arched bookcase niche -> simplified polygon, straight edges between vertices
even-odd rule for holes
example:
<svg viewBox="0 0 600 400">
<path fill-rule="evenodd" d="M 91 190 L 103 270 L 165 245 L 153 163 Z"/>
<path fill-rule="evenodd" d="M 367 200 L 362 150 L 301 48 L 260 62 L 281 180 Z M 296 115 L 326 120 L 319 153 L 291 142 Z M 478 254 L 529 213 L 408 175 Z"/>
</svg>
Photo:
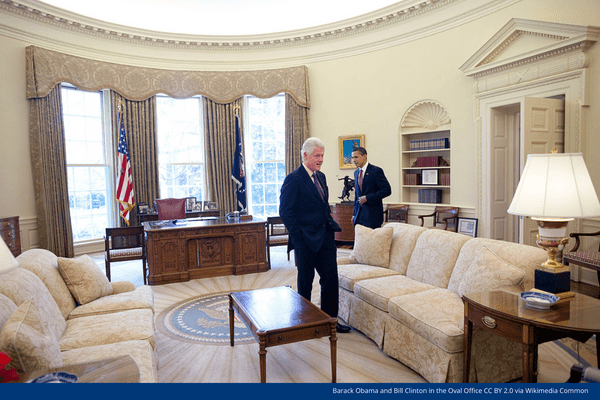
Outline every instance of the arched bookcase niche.
<svg viewBox="0 0 600 400">
<path fill-rule="evenodd" d="M 444 106 L 434 100 L 421 100 L 410 107 L 403 116 L 400 126 L 401 142 L 401 198 L 403 203 L 450 204 L 451 200 L 451 187 L 450 183 L 451 167 L 451 118 Z"/>
</svg>

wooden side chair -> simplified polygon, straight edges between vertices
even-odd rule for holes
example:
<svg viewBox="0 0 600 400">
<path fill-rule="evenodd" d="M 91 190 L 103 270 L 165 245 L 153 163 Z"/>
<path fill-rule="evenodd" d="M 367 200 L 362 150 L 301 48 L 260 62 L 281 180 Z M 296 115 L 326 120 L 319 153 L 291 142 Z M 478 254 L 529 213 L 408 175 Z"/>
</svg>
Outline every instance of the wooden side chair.
<svg viewBox="0 0 600 400">
<path fill-rule="evenodd" d="M 145 286 L 147 279 L 146 250 L 144 231 L 143 225 L 126 227 L 106 228 L 105 243 L 105 257 L 106 275 L 109 281 L 111 281 L 110 264 L 116 262 L 135 260 L 142 260 L 143 268 L 143 281 Z"/>
<path fill-rule="evenodd" d="M 580 237 L 588 236 L 587 237 L 600 236 L 600 231 L 597 232 L 587 233 L 571 233 L 569 237 L 574 237 L 576 241 L 575 245 L 570 252 L 565 252 L 563 255 L 563 262 L 565 265 L 574 264 L 589 268 L 597 271 L 598 280 L 600 283 L 600 243 L 597 251 L 578 251 L 581 243 Z"/>
<path fill-rule="evenodd" d="M 384 222 L 395 222 L 408 223 L 408 209 L 409 205 L 405 204 L 387 204 L 384 210 Z"/>
<path fill-rule="evenodd" d="M 158 220 L 172 220 L 185 219 L 186 217 L 185 198 L 168 198 L 164 199 L 159 199 L 155 200 L 158 210 Z"/>
<path fill-rule="evenodd" d="M 433 219 L 433 225 L 429 228 L 441 229 L 453 231 L 456 231 L 459 207 L 441 206 L 436 206 L 433 213 L 426 215 L 419 215 L 418 218 L 422 221 L 420 226 L 424 226 L 425 218 L 432 217 Z"/>
<path fill-rule="evenodd" d="M 272 217 L 267 217 L 267 241 L 266 239 L 267 247 L 267 260 L 270 268 L 271 264 L 270 248 L 276 246 L 288 246 L 289 236 L 287 229 L 279 216 L 274 216 Z M 288 251 L 287 256 L 288 262 L 290 259 L 290 255 Z"/>
</svg>

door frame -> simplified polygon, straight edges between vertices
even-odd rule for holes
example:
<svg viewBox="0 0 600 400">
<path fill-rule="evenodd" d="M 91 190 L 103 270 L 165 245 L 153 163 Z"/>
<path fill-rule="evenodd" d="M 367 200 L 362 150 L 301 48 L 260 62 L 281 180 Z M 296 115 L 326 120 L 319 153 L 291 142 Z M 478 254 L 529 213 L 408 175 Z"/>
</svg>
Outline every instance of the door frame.
<svg viewBox="0 0 600 400">
<path fill-rule="evenodd" d="M 584 121 L 582 109 L 587 106 L 585 86 L 586 76 L 586 68 L 557 75 L 478 94 L 475 95 L 475 113 L 477 120 L 478 142 L 478 215 L 480 222 L 481 237 L 491 238 L 490 183 L 492 174 L 490 162 L 490 109 L 520 103 L 524 97 L 550 97 L 564 95 L 565 101 L 565 152 L 581 152 L 582 133 L 584 129 Z"/>
</svg>

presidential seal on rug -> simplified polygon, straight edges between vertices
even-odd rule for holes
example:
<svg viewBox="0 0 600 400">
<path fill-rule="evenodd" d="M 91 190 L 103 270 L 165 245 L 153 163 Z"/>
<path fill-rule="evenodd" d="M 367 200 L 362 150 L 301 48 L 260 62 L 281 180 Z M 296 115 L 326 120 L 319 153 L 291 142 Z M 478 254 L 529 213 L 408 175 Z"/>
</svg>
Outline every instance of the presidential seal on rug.
<svg viewBox="0 0 600 400">
<path fill-rule="evenodd" d="M 157 326 L 159 331 L 167 336 L 177 340 L 201 344 L 230 345 L 229 308 L 229 298 L 227 293 L 220 293 L 200 296 L 188 299 L 173 305 L 161 312 L 157 319 Z M 251 332 L 236 314 L 234 320 L 234 344 L 241 344 L 252 343 L 254 338 Z"/>
</svg>

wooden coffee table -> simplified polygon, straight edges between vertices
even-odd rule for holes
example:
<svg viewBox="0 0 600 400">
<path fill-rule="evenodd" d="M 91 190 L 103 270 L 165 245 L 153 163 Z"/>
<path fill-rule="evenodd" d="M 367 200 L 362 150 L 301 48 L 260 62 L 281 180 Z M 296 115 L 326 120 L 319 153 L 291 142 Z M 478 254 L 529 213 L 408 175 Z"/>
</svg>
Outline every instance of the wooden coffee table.
<svg viewBox="0 0 600 400">
<path fill-rule="evenodd" d="M 266 348 L 269 347 L 329 336 L 330 345 L 332 376 L 332 382 L 336 384 L 336 328 L 337 318 L 332 318 L 315 305 L 308 301 L 288 286 L 229 293 L 230 305 L 229 309 L 230 325 L 230 344 L 234 347 L 234 311 L 246 323 L 259 344 L 259 352 L 261 383 L 266 383 Z"/>
<path fill-rule="evenodd" d="M 472 335 L 473 327 L 475 326 L 522 344 L 523 353 L 523 383 L 537 383 L 538 345 L 546 342 L 568 337 L 585 343 L 592 335 L 600 333 L 600 300 L 576 293 L 573 297 L 560 300 L 549 309 L 543 310 L 528 307 L 520 297 L 520 293 L 515 291 L 496 290 L 463 295 L 463 299 L 465 306 L 465 333 L 463 382 L 468 383 L 470 370 Z M 597 359 L 600 364 L 600 355 L 597 344 Z"/>
</svg>

